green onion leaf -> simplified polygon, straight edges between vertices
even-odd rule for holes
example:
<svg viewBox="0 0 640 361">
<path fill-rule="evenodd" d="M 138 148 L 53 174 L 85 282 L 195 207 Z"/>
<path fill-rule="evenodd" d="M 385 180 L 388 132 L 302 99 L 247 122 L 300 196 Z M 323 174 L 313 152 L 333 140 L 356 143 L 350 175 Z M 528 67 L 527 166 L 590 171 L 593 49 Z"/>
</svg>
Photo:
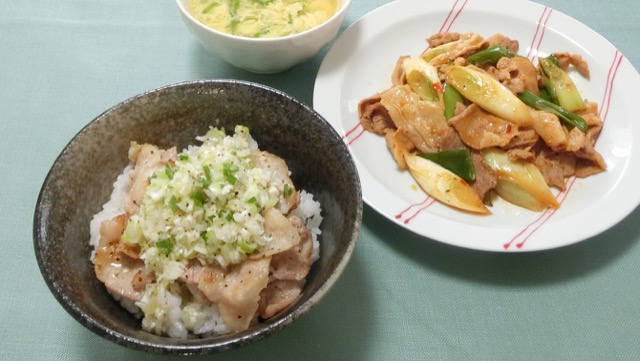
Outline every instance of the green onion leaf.
<svg viewBox="0 0 640 361">
<path fill-rule="evenodd" d="M 255 207 L 258 212 L 261 208 L 261 206 L 257 198 L 255 197 L 251 197 L 248 201 L 247 199 L 247 204 L 248 204 Z"/>
<path fill-rule="evenodd" d="M 249 245 L 246 241 L 242 240 L 238 245 L 241 251 L 246 254 L 249 254 L 255 251 L 258 245 L 254 244 Z"/>
<path fill-rule="evenodd" d="M 287 198 L 291 196 L 293 192 L 293 189 L 288 185 L 290 184 L 284 184 L 283 193 L 284 198 Z"/>
<path fill-rule="evenodd" d="M 518 95 L 518 96 L 524 103 L 533 108 L 551 113 L 555 115 L 570 129 L 576 127 L 583 132 L 587 132 L 589 128 L 587 122 L 580 116 L 554 103 L 547 101 L 531 92 L 532 91 L 525 90 L 524 92 Z"/>
<path fill-rule="evenodd" d="M 229 184 L 234 185 L 238 182 L 238 178 L 234 175 L 238 170 L 238 168 L 232 164 L 230 163 L 225 163 L 223 166 L 223 174 L 226 180 Z"/>
<path fill-rule="evenodd" d="M 475 180 L 475 168 L 472 161 L 470 151 L 466 148 L 460 148 L 458 149 L 447 150 L 439 152 L 418 154 L 419 156 L 432 161 L 447 169 L 461 178 L 468 182 L 471 182 Z"/>
<path fill-rule="evenodd" d="M 210 168 L 206 165 L 205 166 L 204 164 L 203 169 L 205 175 L 206 183 L 205 181 L 205 186 L 208 186 L 210 183 L 211 185 L 212 177 Z"/>
<path fill-rule="evenodd" d="M 198 190 L 196 191 L 190 195 L 190 197 L 193 201 L 195 206 L 201 208 L 202 208 L 206 199 L 206 195 L 203 190 Z"/>
<path fill-rule="evenodd" d="M 204 241 L 206 246 L 207 245 L 208 245 L 210 241 L 213 237 L 214 235 L 212 231 L 202 231 L 200 234 L 201 237 Z"/>
<path fill-rule="evenodd" d="M 236 16 L 240 6 L 240 0 L 229 0 L 229 13 L 233 19 Z"/>
<path fill-rule="evenodd" d="M 445 82 L 443 89 L 444 111 L 445 118 L 448 120 L 452 118 L 455 114 L 455 110 L 458 103 L 464 103 L 464 99 L 460 93 L 456 89 Z"/>
<path fill-rule="evenodd" d="M 165 165 L 165 173 L 170 180 L 173 179 L 174 174 L 175 174 L 174 170 L 172 166 L 168 161 Z"/>
<path fill-rule="evenodd" d="M 166 256 L 170 254 L 172 251 L 174 246 L 170 238 L 164 238 L 166 239 L 162 239 L 157 242 L 156 241 L 156 246 L 160 252 Z"/>
<path fill-rule="evenodd" d="M 495 64 L 503 57 L 513 58 L 517 55 L 500 45 L 495 45 L 493 46 L 478 52 L 468 57 L 467 60 L 470 63 L 478 66 L 486 64 Z"/>
<path fill-rule="evenodd" d="M 171 209 L 174 213 L 178 212 L 180 209 L 177 198 L 174 196 L 173 195 L 170 199 L 168 204 Z"/>
<path fill-rule="evenodd" d="M 219 5 L 220 1 L 218 0 L 214 0 L 216 1 L 212 1 L 208 6 L 203 9 L 202 13 L 205 14 L 209 13 L 212 9 L 218 5 Z"/>
</svg>

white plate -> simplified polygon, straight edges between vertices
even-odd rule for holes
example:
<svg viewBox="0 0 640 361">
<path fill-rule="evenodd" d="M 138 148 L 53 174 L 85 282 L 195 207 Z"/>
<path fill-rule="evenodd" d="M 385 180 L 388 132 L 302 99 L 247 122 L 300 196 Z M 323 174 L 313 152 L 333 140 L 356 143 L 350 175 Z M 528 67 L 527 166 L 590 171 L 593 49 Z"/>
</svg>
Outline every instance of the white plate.
<svg viewBox="0 0 640 361">
<path fill-rule="evenodd" d="M 632 119 L 632 107 L 637 104 L 637 90 L 640 86 L 640 76 L 634 67 L 604 38 L 583 24 L 556 10 L 528 1 L 472 0 L 425 1 L 421 0 L 398 0 L 377 9 L 358 20 L 338 38 L 322 62 L 315 84 L 313 101 L 315 109 L 326 118 L 343 137 L 355 160 L 361 178 L 364 201 L 393 222 L 420 235 L 450 244 L 473 249 L 497 251 L 530 251 L 548 249 L 575 243 L 603 232 L 627 216 L 640 202 L 640 187 L 636 186 L 640 175 L 639 121 Z M 556 194 L 562 205 L 557 211 L 531 212 L 502 201 L 494 203 L 491 216 L 477 216 L 461 212 L 435 202 L 421 191 L 409 173 L 399 171 L 382 137 L 363 130 L 358 121 L 357 105 L 360 100 L 390 87 L 390 75 L 398 57 L 402 55 L 418 55 L 428 47 L 425 38 L 440 31 L 475 32 L 487 37 L 498 32 L 520 41 L 520 54 L 532 58 L 556 51 L 565 51 L 581 54 L 590 64 L 591 80 L 573 77 L 585 98 L 598 102 L 605 125 L 595 147 L 602 154 L 608 167 L 606 172 L 584 179 L 574 179 L 566 192 Z"/>
</svg>

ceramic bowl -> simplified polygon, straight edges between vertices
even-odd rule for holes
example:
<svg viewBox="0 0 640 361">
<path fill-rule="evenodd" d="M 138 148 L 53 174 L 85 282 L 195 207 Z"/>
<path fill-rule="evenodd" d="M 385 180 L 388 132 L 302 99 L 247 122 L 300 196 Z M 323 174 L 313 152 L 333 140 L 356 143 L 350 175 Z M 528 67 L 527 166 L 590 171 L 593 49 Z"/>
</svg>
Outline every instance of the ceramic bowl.
<svg viewBox="0 0 640 361">
<path fill-rule="evenodd" d="M 57 158 L 45 179 L 37 201 L 34 217 L 34 247 L 38 265 L 46 283 L 56 299 L 69 314 L 93 332 L 123 346 L 164 354 L 208 354 L 242 346 L 277 332 L 306 313 L 326 294 L 342 273 L 353 251 L 361 225 L 362 205 L 360 182 L 349 152 L 340 137 L 320 115 L 306 105 L 279 91 L 259 84 L 228 80 L 206 80 L 181 83 L 152 90 L 124 101 L 95 118 L 72 139 Z M 214 126 L 232 130 L 237 123 L 247 125 L 261 148 L 284 158 L 290 168 L 295 185 L 312 193 L 322 206 L 324 219 L 321 226 L 320 257 L 312 267 L 301 295 L 291 306 L 269 319 L 238 333 L 200 338 L 172 339 L 143 331 L 140 322 L 115 301 L 96 277 L 90 257 L 90 219 L 108 199 L 117 176 L 128 163 L 127 152 L 131 141 L 148 142 L 164 147 L 177 146 L 179 150 L 195 142 L 195 138 Z"/>
<path fill-rule="evenodd" d="M 209 53 L 239 68 L 256 73 L 277 73 L 288 69 L 314 56 L 326 45 L 335 38 L 342 24 L 350 6 L 351 0 L 340 0 L 340 5 L 337 12 L 329 19 L 323 23 L 309 30 L 288 36 L 275 38 L 251 38 L 231 35 L 208 27 L 191 15 L 188 9 L 188 0 L 176 0 L 180 13 L 185 24 Z"/>
</svg>

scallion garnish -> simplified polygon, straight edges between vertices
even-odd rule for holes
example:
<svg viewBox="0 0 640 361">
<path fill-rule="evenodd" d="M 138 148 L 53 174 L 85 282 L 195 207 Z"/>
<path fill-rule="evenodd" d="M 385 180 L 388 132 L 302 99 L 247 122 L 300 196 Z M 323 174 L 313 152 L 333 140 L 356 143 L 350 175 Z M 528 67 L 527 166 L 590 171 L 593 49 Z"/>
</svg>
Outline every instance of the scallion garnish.
<svg viewBox="0 0 640 361">
<path fill-rule="evenodd" d="M 156 242 L 156 246 L 161 253 L 165 255 L 165 256 L 170 254 L 173 249 L 174 246 L 170 238 L 166 238 L 160 240 Z"/>
<path fill-rule="evenodd" d="M 194 205 L 199 208 L 203 207 L 205 201 L 206 195 L 203 190 L 199 190 L 191 194 L 190 198 L 194 201 Z"/>
<path fill-rule="evenodd" d="M 173 179 L 174 174 L 174 170 L 172 166 L 168 161 L 165 165 L 165 173 L 170 180 Z"/>
<path fill-rule="evenodd" d="M 204 165 L 203 168 L 204 173 L 206 182 L 205 181 L 205 186 L 207 186 L 211 183 L 212 179 L 211 171 L 209 167 L 206 165 Z"/>
<path fill-rule="evenodd" d="M 238 170 L 238 168 L 234 165 L 230 163 L 225 163 L 223 166 L 223 174 L 226 180 L 229 184 L 234 185 L 238 182 L 238 178 L 234 175 Z"/>
<path fill-rule="evenodd" d="M 255 251 L 257 247 L 257 245 L 255 244 L 249 244 L 245 241 L 243 239 L 238 245 L 241 251 L 247 254 L 249 254 Z"/>
<path fill-rule="evenodd" d="M 179 211 L 180 207 L 179 207 L 177 198 L 174 196 L 172 196 L 169 200 L 169 204 L 168 204 L 172 211 L 173 212 L 175 213 Z"/>
<path fill-rule="evenodd" d="M 283 194 L 284 198 L 287 198 L 292 195 L 293 191 L 293 189 L 287 184 L 285 184 L 283 190 Z"/>
<path fill-rule="evenodd" d="M 212 1 L 208 6 L 203 9 L 202 13 L 205 14 L 209 13 L 210 11 L 220 3 L 219 0 L 214 0 L 216 1 Z"/>
</svg>

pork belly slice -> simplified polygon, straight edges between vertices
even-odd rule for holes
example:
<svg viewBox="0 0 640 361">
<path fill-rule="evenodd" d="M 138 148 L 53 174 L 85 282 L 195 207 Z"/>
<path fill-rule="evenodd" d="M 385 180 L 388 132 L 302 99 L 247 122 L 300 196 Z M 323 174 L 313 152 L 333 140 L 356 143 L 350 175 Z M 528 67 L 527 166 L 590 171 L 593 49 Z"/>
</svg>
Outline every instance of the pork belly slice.
<svg viewBox="0 0 640 361">
<path fill-rule="evenodd" d="M 361 100 L 358 106 L 358 110 L 360 122 L 365 130 L 384 135 L 389 130 L 395 130 L 396 127 L 385 107 L 380 103 L 381 99 L 378 93 L 373 96 Z"/>
<path fill-rule="evenodd" d="M 268 178 L 273 180 L 273 182 L 277 183 L 283 188 L 287 187 L 292 192 L 286 195 L 284 191 L 280 194 L 277 205 L 275 207 L 283 214 L 288 214 L 292 209 L 297 208 L 300 200 L 300 196 L 289 175 L 289 170 L 285 161 L 281 158 L 275 155 L 265 151 L 257 151 L 252 154 L 252 158 L 255 166 L 262 169 L 269 174 Z"/>
<path fill-rule="evenodd" d="M 121 245 L 120 240 L 122 234 L 126 226 L 128 218 L 126 213 L 109 220 L 103 221 L 100 228 L 101 237 L 96 252 L 94 259 L 94 269 L 99 280 L 104 283 L 109 292 L 119 298 L 123 298 L 130 301 L 138 301 L 142 298 L 146 284 L 154 280 L 153 275 L 145 272 L 144 261 L 138 258 L 134 247 L 126 246 Z"/>
<path fill-rule="evenodd" d="M 128 155 L 130 163 L 134 165 L 133 169 L 130 173 L 132 184 L 130 191 L 125 195 L 125 211 L 130 216 L 136 213 L 142 203 L 143 198 L 149 183 L 149 179 L 156 171 L 164 169 L 167 162 L 174 162 L 177 157 L 177 151 L 175 147 L 171 148 L 167 150 L 163 150 L 154 145 L 148 144 L 139 144 L 133 141 L 130 146 Z"/>
<path fill-rule="evenodd" d="M 518 126 L 510 122 L 489 113 L 485 111 L 474 102 L 462 112 L 450 119 L 449 124 L 455 128 L 458 134 L 464 143 L 473 149 L 480 150 L 491 147 L 503 147 L 510 143 L 513 138 L 518 134 Z"/>
<path fill-rule="evenodd" d="M 395 86 L 380 94 L 381 99 L 381 103 L 387 110 L 392 120 L 397 128 L 403 128 L 403 132 L 411 141 L 418 150 L 422 152 L 434 152 L 442 149 L 442 140 L 451 132 L 456 132 L 448 124 L 441 106 L 437 103 L 430 102 L 421 100 L 417 94 L 412 92 L 408 85 L 402 86 Z"/>
</svg>

